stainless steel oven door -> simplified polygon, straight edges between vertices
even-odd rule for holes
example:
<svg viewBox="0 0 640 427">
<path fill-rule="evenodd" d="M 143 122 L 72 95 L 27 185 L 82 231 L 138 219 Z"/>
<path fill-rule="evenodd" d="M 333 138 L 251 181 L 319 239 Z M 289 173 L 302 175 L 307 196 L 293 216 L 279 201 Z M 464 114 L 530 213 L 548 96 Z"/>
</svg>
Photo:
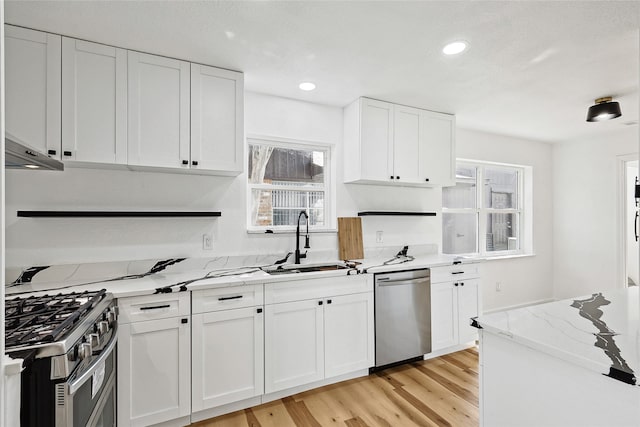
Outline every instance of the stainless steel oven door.
<svg viewBox="0 0 640 427">
<path fill-rule="evenodd" d="M 56 385 L 56 400 L 55 405 L 56 427 L 116 427 L 116 350 L 117 334 L 114 330 L 110 341 L 95 359 L 91 362 L 90 366 L 79 375 L 70 377 L 67 381 Z"/>
</svg>

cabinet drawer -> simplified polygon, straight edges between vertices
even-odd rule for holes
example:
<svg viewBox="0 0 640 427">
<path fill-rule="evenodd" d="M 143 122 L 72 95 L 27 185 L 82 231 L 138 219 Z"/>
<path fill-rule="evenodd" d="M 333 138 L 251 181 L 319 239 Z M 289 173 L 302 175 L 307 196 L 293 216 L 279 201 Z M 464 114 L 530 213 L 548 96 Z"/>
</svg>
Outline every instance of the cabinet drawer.
<svg viewBox="0 0 640 427">
<path fill-rule="evenodd" d="M 255 306 L 264 304 L 263 289 L 263 284 L 246 285 L 194 291 L 192 293 L 192 309 L 193 313 L 200 313 Z"/>
<path fill-rule="evenodd" d="M 265 284 L 265 304 L 275 304 L 284 302 L 297 301 L 366 292 L 373 290 L 373 275 L 344 275 L 346 276 L 308 279 Z"/>
<path fill-rule="evenodd" d="M 190 315 L 190 302 L 189 293 L 185 292 L 174 294 L 168 294 L 144 296 L 118 299 L 119 315 L 119 322 L 124 324 L 142 321 L 159 319 Z"/>
<path fill-rule="evenodd" d="M 472 264 L 461 264 L 448 266 L 436 267 L 431 268 L 431 282 L 434 283 L 454 281 L 472 278 L 476 278 L 480 276 L 480 264 L 476 263 Z"/>
</svg>

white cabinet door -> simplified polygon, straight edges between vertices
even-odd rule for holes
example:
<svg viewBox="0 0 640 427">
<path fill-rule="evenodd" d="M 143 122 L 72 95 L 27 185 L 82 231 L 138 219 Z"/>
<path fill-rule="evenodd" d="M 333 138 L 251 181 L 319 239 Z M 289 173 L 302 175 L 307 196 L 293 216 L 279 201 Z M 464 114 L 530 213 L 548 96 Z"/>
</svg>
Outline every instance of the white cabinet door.
<svg viewBox="0 0 640 427">
<path fill-rule="evenodd" d="M 216 171 L 238 175 L 243 169 L 243 74 L 197 64 L 191 64 L 191 168 Z"/>
<path fill-rule="evenodd" d="M 373 293 L 358 294 L 334 297 L 325 300 L 324 317 L 325 351 L 325 377 L 328 378 L 362 369 L 366 369 L 374 365 L 374 320 Z"/>
<path fill-rule="evenodd" d="M 421 146 L 422 124 L 422 110 L 414 108 L 397 105 L 394 108 L 394 127 L 393 150 L 393 172 L 396 181 L 403 182 L 420 182 L 420 175 L 421 155 L 424 155 L 420 151 Z"/>
<path fill-rule="evenodd" d="M 12 26 L 5 25 L 5 128 L 7 133 L 39 151 L 59 159 L 61 154 L 61 36 Z"/>
<path fill-rule="evenodd" d="M 393 135 L 394 129 L 393 104 L 362 97 L 360 107 L 360 146 L 359 153 L 361 157 L 361 179 L 369 180 L 390 181 L 393 170 L 394 159 L 393 155 Z"/>
<path fill-rule="evenodd" d="M 175 168 L 189 168 L 190 160 L 190 64 L 184 61 L 129 51 L 128 56 L 128 164 L 135 166 L 141 166 Z"/>
<path fill-rule="evenodd" d="M 252 307 L 199 314 L 193 315 L 192 366 L 192 408 L 194 412 L 242 400 L 263 394 L 264 373 L 263 368 L 263 317 L 262 308 Z"/>
<path fill-rule="evenodd" d="M 452 282 L 438 283 L 431 283 L 431 320 L 432 342 L 432 351 L 444 348 L 458 344 L 458 318 L 457 295 L 457 289 Z"/>
<path fill-rule="evenodd" d="M 183 323 L 183 318 L 172 318 L 119 325 L 118 338 L 118 426 L 145 426 L 170 420 L 190 414 L 190 379 L 191 375 L 190 362 L 190 323 Z"/>
<path fill-rule="evenodd" d="M 479 287 L 480 279 L 471 279 L 459 282 L 457 289 L 458 295 L 459 341 L 461 344 L 478 339 L 477 329 L 470 325 L 470 319 L 479 315 Z"/>
<path fill-rule="evenodd" d="M 62 41 L 62 140 L 63 160 L 72 160 L 82 162 L 113 164 L 127 164 L 127 130 L 126 126 L 127 92 L 127 59 L 126 50 L 64 37 Z"/>
<path fill-rule="evenodd" d="M 421 117 L 421 122 L 420 163 L 419 180 L 435 185 L 450 186 L 455 185 L 455 117 L 451 115 L 427 111 L 423 111 Z"/>
<path fill-rule="evenodd" d="M 293 302 L 265 306 L 265 393 L 270 393 L 324 379 L 324 352 L 323 309 L 322 300 L 309 300 L 305 301 Z"/>
</svg>

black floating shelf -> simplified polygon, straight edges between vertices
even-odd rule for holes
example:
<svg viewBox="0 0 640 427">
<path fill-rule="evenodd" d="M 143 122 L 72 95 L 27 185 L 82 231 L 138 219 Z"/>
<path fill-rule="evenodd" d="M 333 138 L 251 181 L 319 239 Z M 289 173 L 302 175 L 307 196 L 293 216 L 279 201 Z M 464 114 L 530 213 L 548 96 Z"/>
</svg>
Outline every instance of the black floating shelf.
<svg viewBox="0 0 640 427">
<path fill-rule="evenodd" d="M 197 211 L 179 211 L 175 212 L 167 211 L 17 211 L 17 217 L 42 218 L 75 218 L 130 217 L 217 217 L 221 217 L 221 212 Z"/>
<path fill-rule="evenodd" d="M 396 211 L 364 211 L 362 212 L 358 212 L 358 216 L 436 216 L 436 212 L 418 212 Z"/>
</svg>

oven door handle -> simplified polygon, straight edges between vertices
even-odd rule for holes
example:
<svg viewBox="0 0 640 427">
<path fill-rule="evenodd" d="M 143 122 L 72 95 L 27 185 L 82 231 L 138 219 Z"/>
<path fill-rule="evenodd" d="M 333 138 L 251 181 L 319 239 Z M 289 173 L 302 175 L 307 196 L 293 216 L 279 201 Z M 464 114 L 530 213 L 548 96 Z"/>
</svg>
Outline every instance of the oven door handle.
<svg viewBox="0 0 640 427">
<path fill-rule="evenodd" d="M 81 376 L 69 384 L 69 394 L 72 395 L 88 380 L 92 378 L 93 374 L 112 352 L 117 342 L 117 327 L 113 329 L 112 336 L 107 346 L 104 347 L 100 355 L 89 367 Z"/>
<path fill-rule="evenodd" d="M 390 286 L 407 285 L 425 283 L 430 281 L 430 277 L 426 277 L 422 278 L 418 278 L 401 280 L 390 280 L 376 283 L 377 286 Z"/>
</svg>

